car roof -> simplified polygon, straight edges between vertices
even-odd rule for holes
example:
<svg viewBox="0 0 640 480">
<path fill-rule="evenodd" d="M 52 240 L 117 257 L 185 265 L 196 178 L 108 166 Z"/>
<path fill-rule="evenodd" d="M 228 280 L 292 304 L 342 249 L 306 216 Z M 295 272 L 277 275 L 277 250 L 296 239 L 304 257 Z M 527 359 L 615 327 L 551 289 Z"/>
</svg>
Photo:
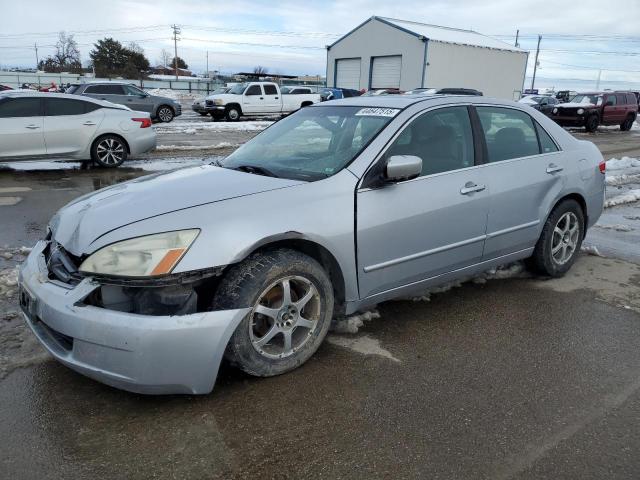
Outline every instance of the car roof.
<svg viewBox="0 0 640 480">
<path fill-rule="evenodd" d="M 489 104 L 509 106 L 516 106 L 521 109 L 523 105 L 512 101 L 480 96 L 444 94 L 410 94 L 398 95 L 394 94 L 392 95 L 364 96 L 352 97 L 314 104 L 307 108 L 315 108 L 328 105 L 355 106 L 363 107 L 398 108 L 402 109 L 418 103 L 433 104 L 442 104 L 444 100 L 453 103 L 466 103 Z"/>
<path fill-rule="evenodd" d="M 87 101 L 93 103 L 103 106 L 113 106 L 111 102 L 100 100 L 85 96 L 70 94 L 47 92 L 41 92 L 32 90 L 28 90 L 18 90 L 0 91 L 0 98 L 14 97 L 30 97 L 59 98 Z"/>
</svg>

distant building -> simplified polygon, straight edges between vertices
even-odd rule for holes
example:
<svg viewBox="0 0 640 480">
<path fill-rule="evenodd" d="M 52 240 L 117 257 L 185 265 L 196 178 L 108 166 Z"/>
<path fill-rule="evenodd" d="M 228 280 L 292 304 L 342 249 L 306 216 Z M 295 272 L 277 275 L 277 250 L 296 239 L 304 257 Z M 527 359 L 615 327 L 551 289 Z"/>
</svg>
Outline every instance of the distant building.
<svg viewBox="0 0 640 480">
<path fill-rule="evenodd" d="M 383 17 L 373 16 L 327 47 L 327 86 L 355 89 L 397 89 L 405 91 L 417 88 L 442 88 L 446 87 L 469 88 L 480 90 L 487 96 L 509 99 L 519 99 L 523 88 L 528 56 L 528 52 L 474 31 L 451 28 Z"/>
<path fill-rule="evenodd" d="M 169 66 L 165 67 L 160 65 L 159 66 L 151 67 L 150 69 L 150 73 L 156 75 L 176 75 L 176 72 L 174 68 Z M 178 76 L 188 76 L 190 77 L 195 75 L 191 71 L 184 69 L 178 68 Z"/>
</svg>

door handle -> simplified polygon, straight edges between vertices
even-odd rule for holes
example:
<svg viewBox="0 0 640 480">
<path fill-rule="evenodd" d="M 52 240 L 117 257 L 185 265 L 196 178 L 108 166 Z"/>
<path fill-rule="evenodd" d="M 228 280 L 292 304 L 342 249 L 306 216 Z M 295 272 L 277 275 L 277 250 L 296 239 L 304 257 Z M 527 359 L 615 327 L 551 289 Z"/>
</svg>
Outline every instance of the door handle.
<svg viewBox="0 0 640 480">
<path fill-rule="evenodd" d="M 546 169 L 546 173 L 551 174 L 562 171 L 563 169 L 563 167 L 558 166 L 552 163 L 548 165 L 548 166 Z"/>
<path fill-rule="evenodd" d="M 260 97 L 260 100 L 264 100 L 264 97 Z"/>
<path fill-rule="evenodd" d="M 465 195 L 467 195 L 475 192 L 479 192 L 485 190 L 486 186 L 484 185 L 479 185 L 472 182 L 467 182 L 464 187 L 460 189 L 460 194 Z"/>
<path fill-rule="evenodd" d="M 83 125 L 88 126 L 95 126 L 96 124 L 97 123 L 90 121 L 86 121 L 88 122 L 83 123 Z"/>
<path fill-rule="evenodd" d="M 40 127 L 36 125 L 32 125 L 34 124 L 30 125 L 29 125 L 24 128 L 31 129 L 39 129 Z"/>
<path fill-rule="evenodd" d="M 276 96 L 277 97 L 273 97 L 276 99 L 280 98 Z"/>
</svg>

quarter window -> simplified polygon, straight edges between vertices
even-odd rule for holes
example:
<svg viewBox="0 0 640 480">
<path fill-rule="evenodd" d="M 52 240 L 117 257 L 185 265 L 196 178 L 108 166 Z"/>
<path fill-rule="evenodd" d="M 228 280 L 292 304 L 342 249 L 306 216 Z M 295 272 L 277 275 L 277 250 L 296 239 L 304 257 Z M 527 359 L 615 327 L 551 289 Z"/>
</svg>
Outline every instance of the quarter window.
<svg viewBox="0 0 640 480">
<path fill-rule="evenodd" d="M 261 87 L 258 85 L 252 85 L 246 90 L 245 95 L 250 96 L 262 95 Z"/>
<path fill-rule="evenodd" d="M 494 162 L 540 154 L 536 132 L 534 128 L 533 121 L 529 115 L 519 110 L 496 107 L 478 107 L 477 111 L 485 136 L 488 153 L 488 162 Z"/>
<path fill-rule="evenodd" d="M 474 154 L 472 130 L 467 108 L 461 106 L 438 109 L 424 114 L 415 119 L 410 125 L 403 130 L 385 154 L 386 159 L 394 155 L 411 155 L 420 157 L 422 161 L 422 171 L 421 176 L 429 175 L 474 166 Z"/>
<path fill-rule="evenodd" d="M 3 102 L 0 102 L 0 118 L 23 117 L 32 117 L 41 116 L 41 100 L 38 96 L 33 98 L 12 98 L 8 99 Z"/>
<path fill-rule="evenodd" d="M 550 153 L 558 151 L 558 149 L 555 143 L 548 133 L 536 122 L 536 129 L 537 129 L 540 146 L 542 153 Z"/>
<path fill-rule="evenodd" d="M 275 85 L 274 85 L 266 84 L 268 85 L 264 85 L 265 96 L 266 95 L 277 95 L 278 93 Z"/>
</svg>

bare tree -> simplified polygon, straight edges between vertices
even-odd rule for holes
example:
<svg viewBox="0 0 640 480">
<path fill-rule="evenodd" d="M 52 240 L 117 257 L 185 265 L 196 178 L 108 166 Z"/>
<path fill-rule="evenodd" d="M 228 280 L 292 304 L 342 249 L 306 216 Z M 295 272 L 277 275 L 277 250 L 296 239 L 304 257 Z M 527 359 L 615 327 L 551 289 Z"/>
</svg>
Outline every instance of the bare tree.
<svg viewBox="0 0 640 480">
<path fill-rule="evenodd" d="M 161 52 L 161 61 L 162 65 L 166 68 L 170 61 L 171 57 L 168 51 L 164 49 L 162 49 Z"/>
<path fill-rule="evenodd" d="M 131 51 L 138 54 L 144 55 L 144 49 L 137 43 L 132 41 L 128 44 L 127 48 Z"/>
<path fill-rule="evenodd" d="M 259 75 L 263 75 L 267 73 L 269 68 L 258 65 L 259 66 L 254 67 L 253 72 L 254 74 Z"/>
<path fill-rule="evenodd" d="M 77 44 L 72 35 L 68 35 L 62 30 L 59 34 L 58 40 L 56 44 L 56 52 L 53 56 L 57 64 L 61 66 L 65 65 L 80 64 L 80 55 Z"/>
</svg>

